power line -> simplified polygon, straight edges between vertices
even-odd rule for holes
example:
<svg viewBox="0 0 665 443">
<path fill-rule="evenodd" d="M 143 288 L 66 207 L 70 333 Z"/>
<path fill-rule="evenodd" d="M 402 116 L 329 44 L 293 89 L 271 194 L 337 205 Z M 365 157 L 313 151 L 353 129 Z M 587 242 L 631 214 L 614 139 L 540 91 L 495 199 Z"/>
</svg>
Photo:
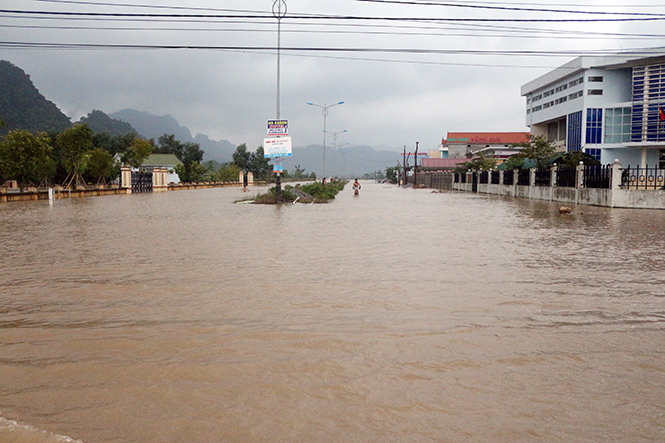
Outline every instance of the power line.
<svg viewBox="0 0 665 443">
<path fill-rule="evenodd" d="M 546 30 L 521 30 L 517 29 L 512 32 L 542 33 L 546 35 L 484 34 L 472 33 L 460 33 L 456 31 L 446 32 L 405 32 L 371 31 L 323 30 L 284 30 L 283 33 L 298 34 L 310 33 L 315 34 L 360 35 L 405 36 L 454 37 L 499 38 L 516 38 L 523 39 L 552 38 L 550 33 Z M 251 33 L 275 33 L 272 29 L 211 28 L 185 28 L 163 27 L 108 27 L 74 26 L 12 25 L 0 24 L 0 28 L 31 29 L 66 30 L 118 31 L 158 31 L 181 32 L 228 32 Z M 559 31 L 559 33 L 575 35 L 558 35 L 559 39 L 604 39 L 608 37 L 620 37 L 624 39 L 658 39 L 665 38 L 665 34 L 639 34 L 617 33 L 603 33 L 585 32 L 579 33 L 564 31 Z M 483 32 L 498 32 L 493 28 L 492 30 L 479 30 Z"/>
<path fill-rule="evenodd" d="M 294 16 L 290 15 L 284 19 L 295 20 L 326 20 L 379 21 L 436 22 L 444 23 L 449 22 L 529 22 L 562 23 L 607 22 L 640 22 L 665 20 L 665 15 L 642 17 L 610 18 L 584 19 L 553 19 L 531 18 L 443 18 L 421 17 L 393 17 L 354 16 L 302 15 Z M 247 19 L 273 19 L 273 16 L 258 14 L 253 15 L 245 14 L 168 14 L 146 13 L 112 13 L 90 12 L 42 11 L 8 10 L 0 10 L 0 13 L 9 14 L 19 14 L 60 17 L 90 17 L 97 18 L 101 17 L 110 18 L 171 18 L 180 19 L 205 18 L 210 19 L 231 18 L 236 19 L 240 18 Z"/>
<path fill-rule="evenodd" d="M 542 56 L 553 57 L 604 56 L 621 56 L 620 52 L 616 50 L 576 50 L 546 51 L 524 50 L 474 50 L 458 49 L 372 48 L 314 47 L 282 47 L 282 51 L 301 52 L 317 52 L 330 53 L 334 52 L 363 53 L 421 54 L 448 55 L 474 55 L 497 56 Z M 69 43 L 23 42 L 16 42 L 0 41 L 0 46 L 9 47 L 29 47 L 46 49 L 50 48 L 65 49 L 69 48 L 92 49 L 182 49 L 205 50 L 252 51 L 275 51 L 277 47 L 255 46 L 213 46 L 191 45 L 160 45 Z M 631 50 L 631 55 L 653 55 L 652 50 Z"/>
<path fill-rule="evenodd" d="M 401 0 L 354 0 L 359 2 L 408 5 L 433 6 L 474 9 L 497 10 L 516 12 L 542 12 L 555 13 L 578 14 L 610 15 L 635 16 L 661 16 L 664 14 L 648 13 L 615 12 L 601 11 L 580 11 L 553 9 L 535 8 L 512 7 L 502 6 L 494 6 L 463 4 L 432 2 L 421 2 Z"/>
</svg>

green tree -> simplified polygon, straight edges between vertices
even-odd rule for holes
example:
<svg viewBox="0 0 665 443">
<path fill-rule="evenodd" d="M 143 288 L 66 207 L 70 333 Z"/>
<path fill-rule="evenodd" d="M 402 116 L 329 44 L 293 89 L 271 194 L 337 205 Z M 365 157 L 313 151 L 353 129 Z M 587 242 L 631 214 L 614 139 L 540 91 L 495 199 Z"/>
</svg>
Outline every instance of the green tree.
<svg viewBox="0 0 665 443">
<path fill-rule="evenodd" d="M 49 156 L 52 149 L 49 143 L 49 137 L 45 134 L 35 135 L 26 130 L 16 130 L 8 133 L 0 144 L 0 176 L 5 180 L 16 180 L 23 189 L 23 185 L 43 183 L 47 183 L 54 174 L 56 166 L 54 161 Z"/>
<path fill-rule="evenodd" d="M 474 171 L 478 171 L 482 170 L 485 171 L 490 170 L 496 167 L 496 159 L 486 156 L 482 154 L 476 158 L 466 162 L 458 166 L 454 170 L 454 172 L 461 173 L 467 172 L 469 170 Z"/>
<path fill-rule="evenodd" d="M 536 164 L 537 168 L 542 169 L 547 167 L 547 162 L 551 159 L 553 154 L 555 151 L 555 147 L 548 142 L 545 136 L 538 136 L 530 135 L 530 142 L 522 142 L 514 144 L 511 146 L 522 148 L 520 152 L 514 155 L 519 159 L 532 159 Z"/>
<path fill-rule="evenodd" d="M 398 182 L 398 176 L 399 166 L 394 166 L 392 167 L 388 167 L 387 166 L 385 175 L 389 183 L 393 184 L 397 184 Z"/>
<path fill-rule="evenodd" d="M 236 151 L 232 155 L 233 163 L 237 166 L 242 170 L 250 170 L 251 154 L 247 149 L 246 144 L 244 143 L 236 147 Z"/>
<path fill-rule="evenodd" d="M 89 158 L 90 152 L 93 147 L 92 139 L 93 135 L 93 131 L 85 124 L 77 124 L 64 130 L 56 136 L 56 143 L 61 148 L 63 155 L 63 164 L 68 174 L 68 179 L 65 180 L 67 186 L 71 186 L 72 184 L 76 187 L 83 184 L 82 175 L 85 171 Z"/>
<path fill-rule="evenodd" d="M 120 173 L 120 167 L 109 152 L 101 148 L 96 148 L 91 151 L 86 173 L 92 180 L 96 180 L 98 184 L 105 184 L 117 177 Z"/>
<path fill-rule="evenodd" d="M 231 163 L 222 166 L 217 172 L 216 176 L 216 180 L 224 182 L 237 182 L 240 174 L 241 170 L 236 164 Z"/>
<path fill-rule="evenodd" d="M 268 178 L 272 172 L 272 166 L 270 163 L 268 158 L 265 158 L 264 149 L 262 146 L 259 146 L 255 152 L 250 155 L 249 170 L 253 172 L 255 177 L 260 180 L 264 180 Z"/>
<path fill-rule="evenodd" d="M 141 168 L 143 163 L 150 155 L 153 151 L 153 145 L 147 140 L 135 137 L 130 146 L 123 154 L 121 158 L 122 163 L 137 169 Z"/>
</svg>

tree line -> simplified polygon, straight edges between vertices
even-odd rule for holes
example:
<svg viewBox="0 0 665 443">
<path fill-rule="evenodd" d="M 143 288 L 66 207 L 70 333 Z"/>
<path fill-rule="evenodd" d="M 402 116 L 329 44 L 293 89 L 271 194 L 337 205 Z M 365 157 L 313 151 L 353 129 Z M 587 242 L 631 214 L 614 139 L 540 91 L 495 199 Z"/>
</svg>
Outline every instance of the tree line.
<svg viewBox="0 0 665 443">
<path fill-rule="evenodd" d="M 141 170 L 144 161 L 152 154 L 173 154 L 182 163 L 174 169 L 182 182 L 219 181 L 237 181 L 240 172 L 253 172 L 257 180 L 268 179 L 272 171 L 269 160 L 264 158 L 263 147 L 257 148 L 256 152 L 249 152 L 245 144 L 238 146 L 231 162 L 223 163 L 209 162 L 205 165 L 201 164 L 204 152 L 197 143 L 177 141 L 174 135 L 164 134 L 156 140 L 146 140 L 133 133 L 112 136 L 105 132 L 95 133 L 86 123 L 78 123 L 59 132 L 39 133 L 19 129 L 8 132 L 0 141 L 0 184 L 14 179 L 21 188 L 28 186 L 49 186 L 56 184 L 74 188 L 89 184 L 107 184 L 119 178 L 121 164 Z"/>
</svg>

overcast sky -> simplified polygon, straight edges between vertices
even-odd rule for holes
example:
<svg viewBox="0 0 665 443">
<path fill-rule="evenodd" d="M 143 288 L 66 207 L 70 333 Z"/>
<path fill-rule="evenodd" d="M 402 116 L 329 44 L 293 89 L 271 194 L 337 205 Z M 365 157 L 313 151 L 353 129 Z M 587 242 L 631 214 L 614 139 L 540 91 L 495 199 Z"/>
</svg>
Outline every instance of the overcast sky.
<svg viewBox="0 0 665 443">
<path fill-rule="evenodd" d="M 568 61 L 579 51 L 600 51 L 665 46 L 665 4 L 660 0 L 624 0 L 504 3 L 496 1 L 444 3 L 437 1 L 282 0 L 288 8 L 281 27 L 281 118 L 289 120 L 289 131 L 295 147 L 323 143 L 323 111 L 307 102 L 322 105 L 345 102 L 328 110 L 327 127 L 328 133 L 348 131 L 337 136 L 337 145 L 388 146 L 397 150 L 420 143 L 421 150 L 435 149 L 447 132 L 525 131 L 525 99 L 519 95 L 521 85 Z M 277 21 L 272 15 L 273 0 L 92 0 L 88 1 L 2 0 L 0 16 L 0 57 L 25 70 L 42 94 L 75 121 L 97 108 L 109 114 L 129 107 L 159 115 L 170 114 L 192 131 L 237 144 L 246 143 L 251 150 L 262 144 L 268 120 L 276 118 L 277 62 Z M 655 18 L 647 15 L 598 15 L 590 12 L 664 14 L 653 21 L 617 21 L 628 18 Z M 495 19 L 612 20 L 601 22 L 514 22 Z M 44 49 L 33 47 L 42 43 L 74 45 L 97 44 L 97 48 L 63 47 Z M 111 13 L 115 15 L 49 15 L 34 12 Z M 510 51 L 506 54 L 477 54 L 481 51 Z M 158 48 L 162 46 L 196 46 L 200 48 Z M 203 15 L 196 18 L 172 17 L 187 14 Z M 136 47 L 110 48 L 104 45 L 128 45 Z M 583 11 L 588 13 L 555 12 L 550 10 Z M 333 51 L 329 49 L 353 49 L 357 52 Z"/>
</svg>

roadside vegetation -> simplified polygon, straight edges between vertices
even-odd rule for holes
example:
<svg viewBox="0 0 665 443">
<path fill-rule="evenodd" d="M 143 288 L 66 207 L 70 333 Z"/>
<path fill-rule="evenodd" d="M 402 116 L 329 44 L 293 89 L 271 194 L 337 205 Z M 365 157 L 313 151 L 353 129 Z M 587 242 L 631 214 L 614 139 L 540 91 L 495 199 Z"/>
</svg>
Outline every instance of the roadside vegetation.
<svg viewBox="0 0 665 443">
<path fill-rule="evenodd" d="M 281 193 L 281 197 L 277 196 L 275 187 L 270 188 L 266 193 L 246 198 L 235 203 L 250 202 L 257 204 L 271 204 L 298 203 L 327 203 L 335 199 L 336 195 L 344 188 L 348 181 L 336 181 L 331 183 L 327 183 L 315 182 L 302 185 L 298 184 L 294 186 L 289 185 L 285 186 Z"/>
</svg>

